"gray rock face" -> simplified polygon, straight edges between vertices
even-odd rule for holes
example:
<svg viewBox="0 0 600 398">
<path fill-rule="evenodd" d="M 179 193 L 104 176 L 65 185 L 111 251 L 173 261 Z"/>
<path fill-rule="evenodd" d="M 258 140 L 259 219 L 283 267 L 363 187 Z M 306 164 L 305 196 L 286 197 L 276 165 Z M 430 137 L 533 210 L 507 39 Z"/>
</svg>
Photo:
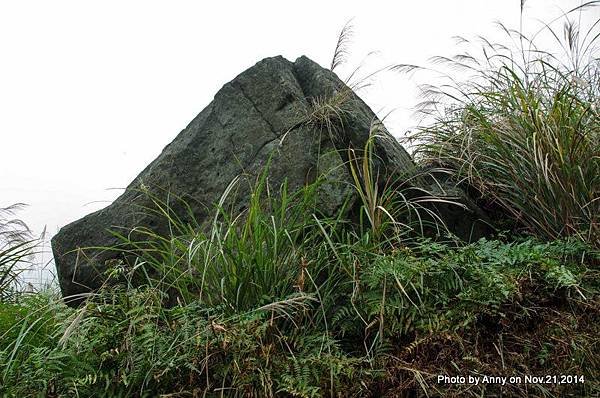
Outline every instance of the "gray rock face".
<svg viewBox="0 0 600 398">
<path fill-rule="evenodd" d="M 268 173 L 270 185 L 277 187 L 287 180 L 288 190 L 296 190 L 323 172 L 323 165 L 340 165 L 341 178 L 350 179 L 344 162 L 345 150 L 350 146 L 361 150 L 368 138 L 371 124 L 376 118 L 372 111 L 334 74 L 303 56 L 293 63 L 279 56 L 262 60 L 222 87 L 211 102 L 126 189 L 112 204 L 64 227 L 52 240 L 52 244 L 60 285 L 64 297 L 92 291 L 101 285 L 106 263 L 116 256 L 110 251 L 78 248 L 114 246 L 120 242 L 109 230 L 128 232 L 135 226 L 147 226 L 159 232 L 167 232 L 163 219 L 138 210 L 142 207 L 151 207 L 151 200 L 139 188 L 164 199 L 169 191 L 189 203 L 197 221 L 205 220 L 231 181 L 242 174 L 253 182 L 271 157 Z M 383 132 L 375 147 L 382 175 L 414 168 L 411 158 L 392 136 Z M 333 213 L 350 194 L 348 184 L 330 186 L 323 194 L 323 213 Z M 243 212 L 247 202 L 250 184 L 238 184 L 233 208 Z M 323 103 L 333 98 L 339 102 L 334 113 Z M 330 152 L 336 148 L 342 151 Z"/>
</svg>

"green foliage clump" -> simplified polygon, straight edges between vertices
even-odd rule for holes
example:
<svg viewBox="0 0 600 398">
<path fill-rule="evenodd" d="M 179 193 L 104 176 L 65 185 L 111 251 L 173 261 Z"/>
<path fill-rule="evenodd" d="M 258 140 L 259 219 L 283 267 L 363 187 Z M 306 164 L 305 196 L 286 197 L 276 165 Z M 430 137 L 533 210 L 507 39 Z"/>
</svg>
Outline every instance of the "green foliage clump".
<svg viewBox="0 0 600 398">
<path fill-rule="evenodd" d="M 432 395 L 439 390 L 431 375 L 448 371 L 448 361 L 431 354 L 440 351 L 457 364 L 469 356 L 481 360 L 479 364 L 461 363 L 464 369 L 498 372 L 489 357 L 499 329 L 505 328 L 504 343 L 512 348 L 497 346 L 511 372 L 524 373 L 517 363 L 544 367 L 545 371 L 573 371 L 574 362 L 591 381 L 574 392 L 600 392 L 599 382 L 592 380 L 599 369 L 588 334 L 593 334 L 599 296 L 598 254 L 580 241 L 506 243 L 484 240 L 465 246 L 425 240 L 376 239 L 366 226 L 353 227 L 335 218 L 317 217 L 311 210 L 312 186 L 289 197 L 285 189 L 261 189 L 259 184 L 247 213 L 237 218 L 228 218 L 221 207 L 208 234 L 175 218 L 166 204 L 155 203 L 172 225 L 169 236 L 159 236 L 145 229 L 145 238 L 135 242 L 124 236 L 123 260 L 110 265 L 107 284 L 77 309 L 68 308 L 52 295 L 35 295 L 9 310 L 0 341 L 0 394 L 11 396 L 156 396 L 162 394 L 184 396 L 352 396 L 404 393 L 421 389 Z M 560 311 L 570 328 L 568 336 L 555 327 L 544 341 L 530 340 L 515 342 L 523 335 L 517 326 L 544 327 L 540 313 L 544 310 Z M 483 387 L 472 394 L 496 391 L 491 387 Z M 569 344 L 555 344 L 556 333 Z M 550 392 L 559 394 L 569 386 L 560 386 Z"/>
<path fill-rule="evenodd" d="M 537 47 L 534 39 L 529 40 L 520 32 L 503 28 L 516 48 L 498 43 L 483 41 L 481 57 L 466 52 L 452 58 L 438 57 L 437 62 L 469 74 L 469 80 L 452 79 L 451 83 L 438 88 L 430 86 L 425 87 L 424 111 L 435 122 L 420 129 L 412 138 L 417 141 L 416 154 L 422 161 L 448 168 L 460 183 L 479 193 L 485 206 L 509 214 L 517 227 L 541 239 L 556 239 L 575 236 L 600 248 L 600 89 L 600 65 L 597 54 L 598 21 L 587 31 L 581 31 L 576 23 L 567 15 L 563 35 L 547 24 L 546 29 L 564 52 L 557 54 Z M 415 70 L 412 66 L 402 65 L 398 69 Z"/>
<path fill-rule="evenodd" d="M 29 263 L 28 259 L 33 254 L 38 242 L 32 239 L 30 231 L 26 224 L 21 220 L 13 217 L 18 210 L 23 208 L 24 204 L 18 203 L 0 209 L 0 302 L 14 301 L 20 287 L 19 285 L 20 281 L 18 276 Z"/>
</svg>

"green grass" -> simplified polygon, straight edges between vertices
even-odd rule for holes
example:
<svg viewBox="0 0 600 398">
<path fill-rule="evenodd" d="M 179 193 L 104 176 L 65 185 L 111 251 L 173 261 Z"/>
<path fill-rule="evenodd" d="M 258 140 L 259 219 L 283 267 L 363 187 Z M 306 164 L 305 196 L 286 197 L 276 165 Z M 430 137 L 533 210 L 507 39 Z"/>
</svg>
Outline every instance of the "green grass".
<svg viewBox="0 0 600 398">
<path fill-rule="evenodd" d="M 18 203 L 0 209 L 0 302 L 5 301 L 13 301 L 21 289 L 19 275 L 30 263 L 30 259 L 35 253 L 38 242 L 37 240 L 32 239 L 30 231 L 26 224 L 21 220 L 14 217 L 16 213 L 24 207 L 24 204 Z"/>
<path fill-rule="evenodd" d="M 476 397 L 497 391 L 492 385 L 466 391 L 460 386 L 436 385 L 435 374 L 484 371 L 491 374 L 582 373 L 588 380 L 584 386 L 529 386 L 537 395 L 559 396 L 565 392 L 591 395 L 600 391 L 596 353 L 600 276 L 598 271 L 599 253 L 575 239 L 545 243 L 531 240 L 509 243 L 482 240 L 464 247 L 414 238 L 395 246 L 374 237 L 371 221 L 355 227 L 339 218 L 317 217 L 314 211 L 315 185 L 290 195 L 283 185 L 278 191 L 259 178 L 247 212 L 233 219 L 220 207 L 207 234 L 175 217 L 167 204 L 156 201 L 154 208 L 170 221 L 172 233 L 161 237 L 145 229 L 146 238 L 133 242 L 124 237 L 128 255 L 108 269 L 109 282 L 78 309 L 67 308 L 53 293 L 37 294 L 3 311 L 0 344 L 0 393 L 10 396 L 222 396 L 353 396 L 420 393 L 448 396 L 466 393 Z M 524 388 L 512 386 L 513 394 L 525 396 Z"/>
<path fill-rule="evenodd" d="M 433 62 L 470 73 L 471 77 L 468 81 L 456 80 L 439 87 L 428 86 L 424 88 L 423 111 L 435 120 L 410 137 L 417 142 L 416 156 L 424 163 L 433 163 L 448 169 L 461 184 L 478 193 L 484 206 L 510 215 L 517 229 L 546 240 L 574 236 L 600 247 L 600 108 L 600 62 L 597 55 L 598 21 L 588 30 L 581 30 L 568 13 L 562 32 L 547 24 L 545 31 L 556 39 L 555 47 L 563 51 L 558 53 L 536 47 L 535 39 L 529 40 L 518 32 L 503 28 L 516 47 L 483 41 L 481 57 L 466 52 L 451 58 L 437 57 Z M 401 65 L 400 70 L 415 70 L 415 66 Z"/>
</svg>

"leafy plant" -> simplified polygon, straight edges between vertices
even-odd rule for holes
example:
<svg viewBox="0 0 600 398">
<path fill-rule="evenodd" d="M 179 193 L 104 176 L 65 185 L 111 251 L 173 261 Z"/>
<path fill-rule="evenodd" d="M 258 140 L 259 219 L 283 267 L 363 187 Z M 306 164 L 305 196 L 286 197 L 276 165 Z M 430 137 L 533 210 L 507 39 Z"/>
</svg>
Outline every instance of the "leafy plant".
<svg viewBox="0 0 600 398">
<path fill-rule="evenodd" d="M 18 276 L 23 270 L 23 264 L 28 264 L 28 259 L 33 253 L 36 241 L 32 239 L 30 231 L 26 224 L 21 220 L 14 218 L 15 213 L 23 207 L 23 204 L 18 203 L 4 208 L 0 208 L 0 302 L 11 300 L 19 290 L 19 283 Z"/>
<path fill-rule="evenodd" d="M 352 148 L 348 149 L 348 161 L 355 189 L 360 199 L 362 215 L 366 216 L 374 240 L 380 243 L 386 234 L 388 239 L 399 241 L 403 237 L 415 232 L 417 236 L 422 236 L 425 232 L 425 227 L 428 226 L 439 232 L 443 230 L 447 231 L 443 221 L 438 214 L 424 204 L 442 202 L 454 205 L 459 205 L 449 199 L 435 195 L 419 187 L 426 176 L 430 176 L 430 171 L 420 171 L 415 167 L 409 167 L 402 172 L 397 172 L 388 176 L 384 181 L 380 174 L 380 167 L 382 163 L 375 153 L 375 144 L 385 145 L 386 139 L 391 139 L 381 134 L 383 128 L 381 122 L 374 121 L 369 132 L 369 137 L 365 143 L 364 149 L 360 153 Z"/>
<path fill-rule="evenodd" d="M 600 136 L 599 89 L 600 65 L 596 51 L 598 21 L 587 31 L 582 31 L 573 20 L 567 19 L 563 27 L 563 37 L 549 24 L 545 28 L 565 54 L 557 54 L 538 48 L 535 43 L 536 35 L 530 41 L 520 32 L 501 27 L 518 47 L 515 52 L 509 46 L 483 41 L 482 57 L 466 53 L 451 58 L 437 57 L 434 61 L 472 74 L 469 81 L 452 80 L 441 87 L 423 86 L 422 112 L 436 120 L 430 125 L 422 128 L 410 138 L 416 141 L 416 156 L 424 162 L 440 165 L 452 171 L 458 181 L 476 189 L 490 208 L 499 207 L 528 233 L 547 239 L 574 236 L 600 246 Z M 414 71 L 417 67 L 410 65 L 398 65 L 397 70 Z M 571 13 L 593 6 L 597 2 L 588 2 Z"/>
</svg>

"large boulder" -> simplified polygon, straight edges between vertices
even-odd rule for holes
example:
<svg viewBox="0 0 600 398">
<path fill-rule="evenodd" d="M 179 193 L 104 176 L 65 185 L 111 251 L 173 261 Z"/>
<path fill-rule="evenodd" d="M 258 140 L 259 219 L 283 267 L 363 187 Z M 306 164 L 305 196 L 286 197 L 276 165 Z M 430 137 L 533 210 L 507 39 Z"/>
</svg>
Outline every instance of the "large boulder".
<svg viewBox="0 0 600 398">
<path fill-rule="evenodd" d="M 176 195 L 188 203 L 197 221 L 207 220 L 214 204 L 218 202 L 229 183 L 236 177 L 245 176 L 249 182 L 255 180 L 269 161 L 268 176 L 270 186 L 278 187 L 287 180 L 288 190 L 298 189 L 332 167 L 338 166 L 337 180 L 347 179 L 345 184 L 331 185 L 323 192 L 322 205 L 324 213 L 334 213 L 352 193 L 347 166 L 347 148 L 363 149 L 376 116 L 369 107 L 334 74 L 303 56 L 292 63 L 280 56 L 262 60 L 222 87 L 211 102 L 138 176 L 111 205 L 63 227 L 51 242 L 63 297 L 94 291 L 102 284 L 104 271 L 115 255 L 114 251 L 90 248 L 111 247 L 121 242 L 111 231 L 126 233 L 136 226 L 145 226 L 166 234 L 168 226 L 162 217 L 139 209 L 152 206 L 151 194 L 163 201 L 169 195 Z M 381 177 L 409 171 L 415 167 L 410 156 L 394 138 L 381 129 L 376 144 L 377 164 Z M 238 184 L 231 208 L 241 212 L 246 208 L 251 184 Z M 174 201 L 174 211 L 185 211 Z M 467 222 L 462 211 L 459 218 Z"/>
</svg>

